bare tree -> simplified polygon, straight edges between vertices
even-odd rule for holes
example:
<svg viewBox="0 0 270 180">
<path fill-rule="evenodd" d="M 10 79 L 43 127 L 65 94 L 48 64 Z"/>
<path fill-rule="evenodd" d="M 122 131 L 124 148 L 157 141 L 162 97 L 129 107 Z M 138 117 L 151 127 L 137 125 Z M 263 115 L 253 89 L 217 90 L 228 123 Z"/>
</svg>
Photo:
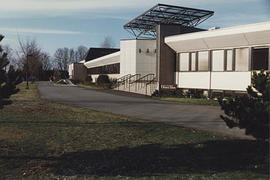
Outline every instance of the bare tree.
<svg viewBox="0 0 270 180">
<path fill-rule="evenodd" d="M 87 53 L 87 48 L 86 47 L 81 45 L 81 46 L 78 47 L 75 53 L 75 62 L 78 62 L 84 60 Z"/>
<path fill-rule="evenodd" d="M 51 59 L 49 54 L 45 52 L 42 52 L 40 58 L 40 59 L 42 63 L 42 69 L 45 71 L 51 70 L 53 66 L 51 62 Z"/>
<path fill-rule="evenodd" d="M 19 40 L 20 49 L 17 53 L 19 58 L 19 63 L 21 66 L 23 71 L 26 72 L 26 70 L 29 72 L 30 76 L 34 77 L 39 78 L 42 70 L 42 66 L 41 57 L 42 52 L 41 49 L 37 43 L 36 40 L 32 39 L 29 39 L 25 41 L 23 41 L 20 39 Z"/>
<path fill-rule="evenodd" d="M 67 71 L 68 69 L 68 64 L 70 63 L 69 50 L 68 48 L 58 48 L 55 53 L 54 56 L 55 60 L 57 64 L 57 69 L 63 71 Z"/>
<path fill-rule="evenodd" d="M 69 49 L 69 61 L 68 59 L 69 63 L 77 62 L 76 61 L 75 56 L 75 52 L 73 48 Z"/>
<path fill-rule="evenodd" d="M 114 47 L 114 43 L 112 37 L 108 36 L 106 36 L 102 44 L 101 45 L 102 48 L 110 48 Z"/>
<path fill-rule="evenodd" d="M 17 67 L 21 69 L 24 73 L 29 73 L 29 76 L 36 79 L 43 80 L 48 78 L 48 71 L 52 69 L 52 64 L 50 56 L 47 52 L 42 51 L 42 50 L 39 46 L 36 40 L 32 39 L 22 40 L 19 38 L 18 40 L 20 47 L 16 52 L 18 58 L 17 63 Z"/>
</svg>

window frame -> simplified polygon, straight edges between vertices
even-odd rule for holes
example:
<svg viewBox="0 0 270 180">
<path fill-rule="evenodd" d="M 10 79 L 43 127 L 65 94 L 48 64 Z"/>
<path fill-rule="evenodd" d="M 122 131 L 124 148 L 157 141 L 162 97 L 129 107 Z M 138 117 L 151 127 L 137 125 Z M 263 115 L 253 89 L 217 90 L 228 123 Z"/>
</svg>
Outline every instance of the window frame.
<svg viewBox="0 0 270 180">
<path fill-rule="evenodd" d="M 197 71 L 200 72 L 209 72 L 210 70 L 210 68 L 209 63 L 211 54 L 209 50 L 201 50 L 203 51 L 198 51 L 197 54 Z M 200 70 L 199 67 L 199 60 L 200 62 L 199 57 L 200 52 L 207 52 L 208 56 L 207 61 L 208 66 L 207 70 Z"/>
<path fill-rule="evenodd" d="M 198 52 L 196 51 L 192 52 L 189 52 L 189 71 L 192 72 L 197 72 L 198 70 Z M 192 60 L 192 54 L 195 54 L 195 70 L 192 70 L 192 63 L 193 65 Z"/>
<path fill-rule="evenodd" d="M 179 71 L 177 72 L 190 72 L 190 52 L 183 52 L 179 53 L 176 53 L 179 55 L 176 56 L 178 59 L 177 58 L 178 64 Z M 188 66 L 187 70 L 181 70 L 181 54 L 188 54 L 188 61 L 187 64 L 188 62 Z M 176 64 L 177 66 L 177 63 Z"/>
<path fill-rule="evenodd" d="M 267 69 L 263 69 L 266 71 L 269 71 L 270 69 L 270 46 L 256 46 L 251 48 L 251 53 L 250 51 L 251 55 L 250 54 L 251 58 L 251 66 L 250 64 L 251 68 L 250 66 L 250 71 L 261 71 L 259 70 L 254 70 L 253 64 L 254 66 L 254 60 L 253 51 L 257 49 L 268 49 L 268 65 Z"/>
<path fill-rule="evenodd" d="M 252 71 L 251 68 L 251 51 L 250 49 L 254 47 L 251 46 L 249 47 L 235 47 L 234 50 L 234 72 L 247 72 Z M 237 67 L 236 64 L 237 66 L 236 51 L 239 49 L 247 49 L 248 53 L 247 68 L 247 70 L 237 70 L 236 67 Z"/>
<path fill-rule="evenodd" d="M 213 72 L 225 72 L 225 59 L 226 49 L 214 49 L 212 50 L 211 51 L 211 57 L 210 57 L 211 59 L 210 64 L 211 62 L 211 67 L 210 71 Z M 223 51 L 223 66 L 222 64 L 223 70 L 213 70 L 213 52 L 215 51 Z"/>
<path fill-rule="evenodd" d="M 234 48 L 229 48 L 231 49 L 225 49 L 224 60 L 224 72 L 234 72 L 235 70 L 235 53 Z M 227 66 L 228 64 L 228 57 L 227 59 L 228 55 L 228 51 L 232 51 L 232 62 L 231 67 L 232 65 L 232 70 L 228 70 Z"/>
</svg>

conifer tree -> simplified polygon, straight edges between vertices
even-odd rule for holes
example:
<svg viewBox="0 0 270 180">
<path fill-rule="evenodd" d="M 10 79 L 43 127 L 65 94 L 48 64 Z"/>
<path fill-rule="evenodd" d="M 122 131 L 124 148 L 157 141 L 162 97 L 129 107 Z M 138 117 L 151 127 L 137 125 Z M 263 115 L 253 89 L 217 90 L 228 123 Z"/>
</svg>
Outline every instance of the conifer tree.
<svg viewBox="0 0 270 180">
<path fill-rule="evenodd" d="M 222 109 L 226 115 L 221 117 L 226 123 L 228 127 L 232 128 L 234 127 L 238 127 L 241 129 L 245 129 L 246 135 L 251 135 L 258 139 L 263 140 L 269 140 L 269 129 L 270 107 L 270 72 L 266 72 L 262 70 L 259 74 L 254 71 L 251 82 L 251 86 L 248 86 L 247 90 L 247 94 L 233 98 L 232 97 L 228 98 L 219 99 L 219 103 Z"/>
<path fill-rule="evenodd" d="M 0 108 L 3 108 L 3 104 L 4 105 L 11 103 L 11 102 L 12 101 L 8 100 L 11 95 L 16 93 L 20 90 L 16 89 L 16 85 L 17 85 L 22 82 L 22 79 L 19 71 L 14 69 L 13 66 L 10 66 L 8 72 L 6 70 L 9 64 L 7 53 L 5 53 L 1 47 L 0 45 Z M 4 38 L 1 34 L 0 36 L 0 41 Z"/>
</svg>

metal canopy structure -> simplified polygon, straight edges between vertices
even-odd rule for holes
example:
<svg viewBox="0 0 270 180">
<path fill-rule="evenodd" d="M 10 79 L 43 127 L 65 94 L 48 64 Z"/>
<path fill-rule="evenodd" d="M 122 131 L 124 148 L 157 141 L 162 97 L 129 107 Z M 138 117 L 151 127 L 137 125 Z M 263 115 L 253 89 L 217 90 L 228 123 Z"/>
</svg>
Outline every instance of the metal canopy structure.
<svg viewBox="0 0 270 180">
<path fill-rule="evenodd" d="M 194 27 L 203 22 L 213 15 L 215 13 L 212 11 L 184 7 L 161 4 L 157 4 L 157 5 L 147 11 L 141 15 L 132 20 L 128 23 L 123 26 L 127 31 L 136 37 L 136 39 L 146 37 L 156 38 L 156 26 L 159 24 L 166 24 L 181 25 L 185 26 Z"/>
</svg>

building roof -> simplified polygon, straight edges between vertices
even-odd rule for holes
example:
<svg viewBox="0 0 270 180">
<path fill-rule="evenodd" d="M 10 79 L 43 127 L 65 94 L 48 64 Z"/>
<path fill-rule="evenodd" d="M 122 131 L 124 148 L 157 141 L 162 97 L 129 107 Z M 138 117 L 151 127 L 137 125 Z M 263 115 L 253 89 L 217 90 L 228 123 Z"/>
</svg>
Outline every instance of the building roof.
<svg viewBox="0 0 270 180">
<path fill-rule="evenodd" d="M 204 10 L 185 7 L 168 5 L 164 4 L 157 4 L 157 5 L 147 11 L 141 15 L 135 18 L 123 26 L 124 28 L 125 29 L 137 38 L 144 36 L 145 37 L 156 37 L 156 26 L 159 24 L 166 24 L 181 25 L 185 26 L 194 27 L 201 23 L 213 15 L 215 13 L 212 11 Z"/>
<path fill-rule="evenodd" d="M 108 65 L 119 63 L 120 63 L 120 52 L 116 52 L 114 53 L 100 57 L 84 63 L 84 64 L 87 68 L 91 68 L 103 66 Z"/>
<path fill-rule="evenodd" d="M 245 25 L 219 29 L 199 32 L 185 34 L 179 35 L 169 36 L 165 38 L 165 43 L 169 45 L 173 49 L 177 52 L 182 52 L 202 50 L 225 48 L 239 47 L 256 46 L 270 44 L 270 21 L 268 22 Z"/>
<path fill-rule="evenodd" d="M 85 60 L 85 62 L 92 61 L 90 60 L 96 59 L 100 57 L 114 53 L 120 51 L 120 49 L 112 48 L 90 48 L 87 53 Z"/>
</svg>

